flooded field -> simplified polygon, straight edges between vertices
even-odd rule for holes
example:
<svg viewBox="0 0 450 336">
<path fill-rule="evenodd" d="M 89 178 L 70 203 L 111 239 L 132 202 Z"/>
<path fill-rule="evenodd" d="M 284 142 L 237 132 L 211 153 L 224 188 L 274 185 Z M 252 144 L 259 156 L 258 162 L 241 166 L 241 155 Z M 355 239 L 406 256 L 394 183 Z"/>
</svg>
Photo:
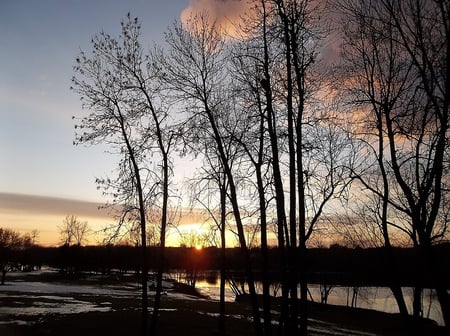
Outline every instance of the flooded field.
<svg viewBox="0 0 450 336">
<path fill-rule="evenodd" d="M 7 283 L 0 287 L 0 335 L 29 335 L 30 333 L 17 333 L 17 328 L 24 328 L 33 335 L 52 334 L 63 328 L 64 332 L 75 332 L 82 325 L 93 323 L 92 330 L 111 328 L 113 335 L 130 334 L 122 330 L 137 329 L 140 307 L 140 285 L 131 277 L 106 277 L 99 275 L 91 275 L 75 280 L 68 280 L 60 277 L 56 271 L 46 270 L 47 271 L 8 274 Z M 169 290 L 163 297 L 161 317 L 168 329 L 172 328 L 174 335 L 185 327 L 196 328 L 206 335 L 216 326 L 218 314 L 217 287 L 213 284 L 199 281 L 198 286 L 202 292 L 209 295 L 211 299 L 203 299 Z M 370 326 L 360 325 L 360 321 L 353 326 L 352 317 L 346 309 L 327 313 L 311 314 L 309 326 L 310 334 L 315 336 L 336 335 L 362 336 L 383 335 L 396 335 L 387 333 L 379 333 Z M 248 335 L 249 330 L 252 331 L 249 307 L 235 303 L 232 294 L 227 293 L 227 325 L 235 330 L 234 335 Z M 108 325 L 100 328 L 99 319 Z M 274 311 L 274 319 L 278 318 L 278 312 Z M 174 324 L 173 320 L 181 320 L 180 324 Z M 377 318 L 384 318 L 384 314 L 380 317 L 377 312 Z M 168 330 L 165 335 L 172 334 Z M 345 323 L 340 323 L 340 317 Z M 90 334 L 83 331 L 85 336 Z"/>
<path fill-rule="evenodd" d="M 354 307 L 358 308 L 375 310 L 388 313 L 398 313 L 398 307 L 394 297 L 390 289 L 386 287 L 376 287 L 372 286 L 364 287 L 332 286 L 326 303 L 343 306 L 351 306 L 352 297 L 355 300 Z M 443 326 L 444 324 L 442 313 L 440 307 L 435 291 L 431 289 L 423 289 L 422 298 L 423 316 L 434 321 L 439 325 Z M 197 281 L 197 287 L 212 298 L 218 300 L 219 298 L 219 281 L 213 282 L 204 281 Z M 311 284 L 308 286 L 309 294 L 309 299 L 315 302 L 321 302 L 321 286 L 317 284 Z M 412 314 L 413 294 L 413 288 L 409 287 L 404 287 L 402 289 L 408 309 L 410 314 Z M 234 301 L 235 295 L 227 285 L 225 296 L 226 300 L 230 301 Z M 256 283 L 258 293 L 262 294 L 262 283 Z M 276 295 L 282 294 L 280 289 L 273 288 L 271 292 Z"/>
</svg>

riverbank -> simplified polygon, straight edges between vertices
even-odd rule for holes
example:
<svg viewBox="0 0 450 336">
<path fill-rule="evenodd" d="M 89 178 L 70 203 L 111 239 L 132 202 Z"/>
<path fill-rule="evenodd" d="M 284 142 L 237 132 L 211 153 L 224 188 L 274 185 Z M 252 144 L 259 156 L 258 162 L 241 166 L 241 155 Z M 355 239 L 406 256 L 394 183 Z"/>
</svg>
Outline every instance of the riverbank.
<svg viewBox="0 0 450 336">
<path fill-rule="evenodd" d="M 309 323 L 308 329 L 311 335 L 383 336 L 414 335 L 445 335 L 444 329 L 426 321 L 415 323 L 405 324 L 398 315 L 382 313 L 374 311 L 335 306 L 314 305 L 310 310 Z M 14 323 L 0 325 L 0 334 L 4 336 L 11 336 L 15 335 L 26 336 L 62 335 L 73 336 L 77 335 L 90 336 L 107 335 L 111 336 L 128 335 L 139 335 L 140 313 L 137 309 L 124 309 L 119 311 L 99 312 L 98 311 L 73 314 L 47 314 L 41 315 L 37 318 L 28 318 L 26 324 L 22 323 L 18 324 Z M 218 303 L 209 301 L 175 299 L 177 300 L 165 300 L 159 319 L 159 334 L 167 336 L 186 335 L 206 336 L 216 334 L 218 330 Z M 250 312 L 243 305 L 233 304 L 227 304 L 226 331 L 228 336 L 253 335 L 253 327 L 251 323 L 246 317 Z"/>
<path fill-rule="evenodd" d="M 27 276 L 14 276 L 10 282 L 0 288 L 0 336 L 55 335 L 76 335 L 91 336 L 106 335 L 113 336 L 138 334 L 140 325 L 140 292 L 138 284 L 118 279 L 99 277 L 91 277 L 86 279 L 65 281 L 50 274 L 40 274 Z M 316 336 L 332 335 L 363 336 L 379 335 L 384 336 L 407 335 L 444 335 L 444 329 L 429 320 L 422 320 L 418 322 L 402 320 L 398 314 L 391 314 L 365 309 L 309 303 L 309 326 L 310 334 Z M 159 335 L 214 335 L 218 329 L 219 302 L 173 291 L 169 291 L 162 299 L 159 329 Z M 250 319 L 251 309 L 247 303 L 226 302 L 226 322 L 227 334 L 235 336 L 243 335 L 248 336 L 253 335 L 253 327 Z M 278 315 L 274 313 L 274 320 L 278 319 Z"/>
</svg>

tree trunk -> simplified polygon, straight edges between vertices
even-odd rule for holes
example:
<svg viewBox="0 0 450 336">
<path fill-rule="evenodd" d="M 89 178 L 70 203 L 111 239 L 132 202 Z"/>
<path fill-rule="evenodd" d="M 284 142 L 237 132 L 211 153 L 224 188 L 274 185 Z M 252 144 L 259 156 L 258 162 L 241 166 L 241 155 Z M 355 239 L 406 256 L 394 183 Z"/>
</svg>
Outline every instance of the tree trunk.
<svg viewBox="0 0 450 336">
<path fill-rule="evenodd" d="M 133 168 L 134 177 L 136 184 L 136 192 L 138 197 L 139 207 L 139 214 L 141 234 L 141 243 L 142 273 L 141 278 L 142 294 L 141 303 L 142 335 L 147 335 L 148 331 L 148 264 L 146 240 L 146 218 L 145 205 L 141 179 L 139 166 L 125 128 L 123 118 L 121 114 L 119 114 L 121 122 L 120 121 L 122 135 L 127 147 L 128 152 Z"/>
<path fill-rule="evenodd" d="M 399 285 L 395 284 L 396 285 L 391 285 L 390 288 L 397 303 L 399 309 L 399 313 L 400 313 L 402 317 L 408 317 L 409 315 L 402 291 L 401 287 Z"/>
<path fill-rule="evenodd" d="M 420 285 L 416 285 L 413 290 L 413 317 L 416 319 L 418 319 L 422 317 L 422 288 Z"/>
<path fill-rule="evenodd" d="M 306 274 L 308 266 L 307 259 L 307 250 L 306 245 L 301 243 L 302 245 L 300 246 L 299 253 L 300 254 L 299 263 L 303 266 L 299 273 L 300 293 L 300 305 L 299 309 L 300 317 L 300 335 L 307 336 L 308 314 L 308 299 L 307 301 L 308 289 L 307 276 Z"/>
<path fill-rule="evenodd" d="M 297 242 L 297 221 L 296 204 L 297 200 L 296 193 L 296 176 L 302 174 L 303 170 L 297 170 L 296 163 L 296 155 L 297 153 L 295 145 L 293 99 L 293 86 L 291 56 L 291 41 L 292 37 L 289 30 L 289 25 L 287 17 L 280 8 L 280 12 L 284 26 L 284 38 L 286 50 L 285 52 L 286 66 L 286 77 L 287 93 L 286 100 L 287 106 L 288 138 L 289 172 L 289 247 L 288 251 L 289 255 L 288 259 L 289 281 L 290 302 L 289 317 L 289 334 L 296 335 L 298 330 L 298 300 L 297 287 L 298 281 Z M 297 148 L 301 148 L 301 137 L 297 139 Z M 299 115 L 297 122 L 301 122 L 301 115 Z"/>
<path fill-rule="evenodd" d="M 398 275 L 396 258 L 391 247 L 389 238 L 386 233 L 385 242 L 385 246 L 384 248 L 385 252 L 386 264 L 390 272 L 388 282 L 390 282 L 389 288 L 392 292 L 398 306 L 399 312 L 404 319 L 408 318 L 409 314 L 401 287 L 399 283 L 399 275 Z"/>
<path fill-rule="evenodd" d="M 209 123 L 212 129 L 215 142 L 219 153 L 219 157 L 229 184 L 230 196 L 230 200 L 232 207 L 238 233 L 238 237 L 244 260 L 245 268 L 251 300 L 253 320 L 256 334 L 258 336 L 263 334 L 261 325 L 260 316 L 252 267 L 250 256 L 247 246 L 244 229 L 240 212 L 238 201 L 236 188 L 233 175 L 228 161 L 220 134 L 213 113 L 205 101 L 205 109 Z"/>
<path fill-rule="evenodd" d="M 161 221 L 160 243 L 159 252 L 159 262 L 157 276 L 157 283 L 154 304 L 152 319 L 151 330 L 152 334 L 155 335 L 157 334 L 158 324 L 158 317 L 160 306 L 161 297 L 162 289 L 162 281 L 165 262 L 165 255 L 166 233 L 167 221 L 168 201 L 169 193 L 168 189 L 169 171 L 169 167 L 168 156 L 162 145 L 162 139 L 160 135 L 159 136 L 160 149 L 163 155 L 163 201 Z"/>
<path fill-rule="evenodd" d="M 430 243 L 427 256 L 428 260 L 427 265 L 432 268 L 431 271 L 432 278 L 435 279 L 436 283 L 435 287 L 437 295 L 441 309 L 441 311 L 445 325 L 447 331 L 450 331 L 450 299 L 447 287 L 443 284 L 441 272 L 443 265 L 440 265 L 439 257 L 436 255 L 436 251 L 432 248 Z"/>
<path fill-rule="evenodd" d="M 271 86 L 271 79 L 269 69 L 269 57 L 266 27 L 266 14 L 265 1 L 260 1 L 264 12 L 263 22 L 264 74 L 263 89 L 266 100 L 267 127 L 268 131 L 272 155 L 272 165 L 275 191 L 277 222 L 277 234 L 281 276 L 282 298 L 282 303 L 278 333 L 282 335 L 287 319 L 288 298 L 287 275 L 287 260 L 285 248 L 286 217 L 285 210 L 285 200 L 279 160 L 279 150 L 275 117 L 272 101 L 273 101 Z"/>
<path fill-rule="evenodd" d="M 271 336 L 272 332 L 270 306 L 271 308 L 270 299 L 270 288 L 268 258 L 267 231 L 266 204 L 265 196 L 261 171 L 261 167 L 259 164 L 256 170 L 259 200 L 260 215 L 261 227 L 261 243 L 262 265 L 262 274 L 263 296 L 263 307 L 264 329 L 264 336 Z"/>
<path fill-rule="evenodd" d="M 219 335 L 226 335 L 225 322 L 225 291 L 226 253 L 225 255 L 226 249 L 225 223 L 226 213 L 226 185 L 225 181 L 220 187 L 220 202 L 221 210 L 220 221 L 221 225 L 220 229 L 221 245 L 221 250 L 220 283 L 220 294 L 219 313 L 220 311 L 219 320 Z"/>
<path fill-rule="evenodd" d="M 143 261 L 142 266 L 141 283 L 142 289 L 141 304 L 142 306 L 141 311 L 142 335 L 148 335 L 148 273 L 147 250 L 146 245 L 144 242 L 141 247 L 142 259 Z"/>
<path fill-rule="evenodd" d="M 436 288 L 437 295 L 441 308 L 443 319 L 445 324 L 446 330 L 450 330 L 450 300 L 448 292 L 446 288 L 441 286 L 438 286 L 438 288 Z"/>
</svg>

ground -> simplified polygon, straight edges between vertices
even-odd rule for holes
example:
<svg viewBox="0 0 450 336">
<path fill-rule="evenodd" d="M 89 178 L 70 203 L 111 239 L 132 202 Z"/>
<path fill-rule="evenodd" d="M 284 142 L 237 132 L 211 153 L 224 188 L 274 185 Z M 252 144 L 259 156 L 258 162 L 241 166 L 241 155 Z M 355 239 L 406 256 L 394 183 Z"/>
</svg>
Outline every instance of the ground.
<svg viewBox="0 0 450 336">
<path fill-rule="evenodd" d="M 80 335 L 85 336 L 96 335 L 138 335 L 140 326 L 140 291 L 136 282 L 120 277 L 93 276 L 69 279 L 65 276 L 44 272 L 29 275 L 15 274 L 5 285 L 0 287 L 0 335 L 5 336 L 52 335 Z M 424 320 L 417 324 L 410 320 L 405 322 L 397 315 L 362 309 L 354 309 L 347 307 L 309 303 L 309 334 L 314 336 L 335 335 L 363 336 L 378 335 L 382 336 L 407 335 L 444 335 L 444 330 L 430 321 Z M 217 335 L 219 302 L 170 291 L 163 296 L 161 312 L 159 318 L 159 335 Z M 249 318 L 251 314 L 250 308 L 246 303 L 227 302 L 226 311 L 226 330 L 228 335 L 238 336 L 242 335 L 249 336 L 253 335 L 253 328 Z"/>
</svg>

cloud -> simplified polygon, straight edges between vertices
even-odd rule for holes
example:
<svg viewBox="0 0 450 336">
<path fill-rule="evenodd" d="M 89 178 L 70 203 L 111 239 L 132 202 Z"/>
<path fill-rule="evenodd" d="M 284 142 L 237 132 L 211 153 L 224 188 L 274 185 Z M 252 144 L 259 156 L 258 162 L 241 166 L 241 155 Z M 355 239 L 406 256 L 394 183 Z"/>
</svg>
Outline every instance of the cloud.
<svg viewBox="0 0 450 336">
<path fill-rule="evenodd" d="M 104 204 L 72 199 L 27 194 L 23 194 L 0 192 L 0 227 L 6 227 L 17 231 L 21 234 L 29 233 L 36 228 L 39 232 L 38 243 L 47 246 L 55 246 L 60 243 L 58 226 L 60 226 L 66 215 L 73 214 L 83 221 L 87 221 L 92 231 L 89 237 L 89 243 L 96 243 L 102 240 L 103 236 L 103 229 L 116 221 L 110 213 L 108 209 L 100 208 Z M 192 209 L 182 208 L 176 224 L 179 225 L 179 229 L 185 230 L 185 228 L 200 228 L 209 218 L 208 214 L 202 209 Z M 167 238 L 172 241 L 171 245 L 178 246 L 178 234 L 174 234 Z"/>
<path fill-rule="evenodd" d="M 98 208 L 103 204 L 92 202 L 54 197 L 33 195 L 9 193 L 0 192 L 0 213 L 6 213 L 11 214 L 16 213 L 25 214 L 48 215 L 58 215 L 65 216 L 68 214 L 73 214 L 81 218 L 83 217 L 98 218 L 111 218 L 108 214 L 108 210 Z"/>
<path fill-rule="evenodd" d="M 201 225 L 207 222 L 209 222 L 212 220 L 206 210 L 202 209 L 194 208 L 196 209 L 192 209 L 183 208 L 181 211 L 180 217 L 177 224 L 184 225 L 182 226 L 197 225 Z"/>
<path fill-rule="evenodd" d="M 186 24 L 190 17 L 206 12 L 209 18 L 224 30 L 225 30 L 228 35 L 234 36 L 238 33 L 239 29 L 238 27 L 242 20 L 243 15 L 248 14 L 251 10 L 252 6 L 249 0 L 191 0 L 191 1 L 188 7 L 182 11 L 180 18 L 182 23 Z"/>
<path fill-rule="evenodd" d="M 89 226 L 92 231 L 89 237 L 89 243 L 94 243 L 101 241 L 102 237 L 100 233 L 105 226 L 109 223 L 113 223 L 114 220 L 107 210 L 98 208 L 103 204 L 78 200 L 54 197 L 12 193 L 0 192 L 0 227 L 4 227 L 12 229 L 22 234 L 28 233 L 36 229 L 39 231 L 38 243 L 45 246 L 55 246 L 60 243 L 58 226 L 60 226 L 66 215 L 73 214 L 83 221 L 87 221 Z"/>
</svg>

